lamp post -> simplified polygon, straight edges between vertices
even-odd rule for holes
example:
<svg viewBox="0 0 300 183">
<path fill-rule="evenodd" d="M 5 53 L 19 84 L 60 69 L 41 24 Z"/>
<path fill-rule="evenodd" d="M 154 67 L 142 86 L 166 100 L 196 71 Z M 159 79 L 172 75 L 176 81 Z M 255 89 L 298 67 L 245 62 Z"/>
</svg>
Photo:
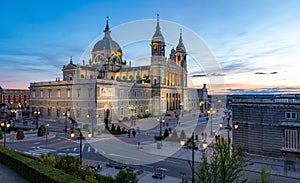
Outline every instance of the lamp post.
<svg viewBox="0 0 300 183">
<path fill-rule="evenodd" d="M 183 113 L 184 109 L 183 111 L 184 103 L 182 102 L 180 103 L 181 111 L 181 116 L 183 116 Z"/>
<path fill-rule="evenodd" d="M 194 157 L 195 159 L 194 155 L 195 156 L 194 152 L 195 148 L 194 133 L 193 131 L 192 135 L 192 139 L 191 137 L 192 141 L 192 183 L 195 183 L 195 179 L 194 172 L 195 172 L 194 167 Z"/>
<path fill-rule="evenodd" d="M 33 112 L 35 113 L 34 114 L 36 118 L 36 129 L 38 129 L 38 123 L 39 117 L 41 113 L 41 112 L 37 110 Z"/>
<path fill-rule="evenodd" d="M 227 112 L 226 112 L 227 126 L 228 132 L 227 130 L 228 134 L 228 143 L 230 144 L 231 143 L 230 134 L 229 135 L 231 128 L 231 127 L 229 123 L 231 118 L 231 115 L 229 111 Z"/>
<path fill-rule="evenodd" d="M 80 156 L 80 164 L 82 164 L 82 145 L 83 135 L 80 129 L 81 128 L 75 128 L 78 129 L 78 130 L 80 134 L 78 138 L 76 138 L 80 140 L 80 150 L 79 148 Z M 75 132 L 73 132 L 75 131 L 71 132 L 71 138 L 74 138 L 75 136 Z M 77 125 L 77 122 L 76 123 Z"/>
<path fill-rule="evenodd" d="M 160 139 L 162 136 L 162 123 L 165 123 L 165 119 L 161 117 L 160 116 L 157 120 L 160 124 Z"/>
<path fill-rule="evenodd" d="M 9 123 L 5 121 L 1 123 L 1 125 L 4 129 L 4 142 L 3 146 L 5 149 L 6 145 L 6 130 L 10 127 L 10 123 Z"/>
<path fill-rule="evenodd" d="M 200 101 L 199 104 L 200 108 L 200 112 L 203 113 L 204 109 L 203 111 L 204 101 Z"/>
<path fill-rule="evenodd" d="M 67 132 L 67 117 L 71 116 L 70 115 L 70 111 L 68 110 L 65 112 L 63 112 L 63 116 L 65 116 L 65 127 L 64 132 Z"/>
<path fill-rule="evenodd" d="M 132 113 L 132 115 L 133 117 L 133 112 L 135 109 L 135 107 L 132 103 L 129 107 L 129 109 Z M 133 122 L 131 119 L 131 126 L 133 126 Z M 131 118 L 132 119 L 132 116 Z"/>
<path fill-rule="evenodd" d="M 94 117 L 88 114 L 87 115 L 86 117 L 89 119 L 91 119 L 92 129 L 91 137 L 94 137 L 94 126 L 93 122 L 94 124 L 93 119 Z"/>
<path fill-rule="evenodd" d="M 147 121 L 148 119 L 149 109 L 146 109 L 145 111 L 147 116 Z"/>
<path fill-rule="evenodd" d="M 214 115 L 216 111 L 212 108 L 211 107 L 208 111 L 208 113 L 210 116 L 210 121 L 211 125 L 210 136 L 212 137 L 213 136 L 212 131 L 213 131 L 212 128 L 212 119 L 213 113 Z"/>
</svg>

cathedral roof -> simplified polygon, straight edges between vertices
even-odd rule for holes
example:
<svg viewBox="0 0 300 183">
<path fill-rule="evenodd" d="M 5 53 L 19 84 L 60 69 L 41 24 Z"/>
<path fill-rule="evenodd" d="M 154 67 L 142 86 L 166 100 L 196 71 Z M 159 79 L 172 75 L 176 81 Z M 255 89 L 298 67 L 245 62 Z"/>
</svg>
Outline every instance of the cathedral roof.
<svg viewBox="0 0 300 183">
<path fill-rule="evenodd" d="M 182 38 L 182 30 L 180 30 L 180 35 L 179 42 L 176 48 L 176 51 L 179 52 L 186 52 L 185 46 L 184 46 Z"/>
<path fill-rule="evenodd" d="M 165 42 L 164 39 L 164 38 L 160 30 L 159 21 L 159 16 L 157 13 L 157 22 L 156 31 L 153 36 L 152 38 L 152 42 Z"/>
<path fill-rule="evenodd" d="M 102 40 L 99 41 L 95 44 L 93 49 L 92 52 L 105 50 L 118 51 L 122 52 L 121 48 L 118 43 L 111 38 L 110 33 L 111 32 L 108 24 L 108 18 L 107 16 L 106 27 L 104 31 L 105 34 Z"/>
</svg>

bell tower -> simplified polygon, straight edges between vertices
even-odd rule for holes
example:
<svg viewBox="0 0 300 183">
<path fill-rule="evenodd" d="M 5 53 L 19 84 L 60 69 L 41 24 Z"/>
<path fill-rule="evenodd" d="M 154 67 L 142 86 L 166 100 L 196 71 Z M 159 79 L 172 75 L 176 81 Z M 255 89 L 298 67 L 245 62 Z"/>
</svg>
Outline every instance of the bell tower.
<svg viewBox="0 0 300 183">
<path fill-rule="evenodd" d="M 150 68 L 151 84 L 153 86 L 159 86 L 165 84 L 165 67 L 166 63 L 165 52 L 165 41 L 163 36 L 160 30 L 159 20 L 159 16 L 157 13 L 157 21 L 156 30 L 152 38 L 151 45 L 151 70 Z"/>
<path fill-rule="evenodd" d="M 165 84 L 166 86 L 166 67 L 165 46 L 165 41 L 163 36 L 160 30 L 159 17 L 158 13 L 157 15 L 157 23 L 155 32 L 153 36 L 152 35 L 151 48 L 151 55 L 150 76 L 150 80 L 152 88 L 152 114 L 158 116 L 162 115 L 163 111 L 161 110 L 163 109 L 162 102 L 162 93 L 161 89 Z"/>
</svg>

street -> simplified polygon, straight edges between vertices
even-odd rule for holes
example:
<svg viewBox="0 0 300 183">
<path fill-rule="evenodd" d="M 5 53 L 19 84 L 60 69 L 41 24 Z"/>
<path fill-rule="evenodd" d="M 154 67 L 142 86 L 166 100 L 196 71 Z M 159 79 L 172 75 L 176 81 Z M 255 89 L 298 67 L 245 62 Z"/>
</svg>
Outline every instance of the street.
<svg viewBox="0 0 300 183">
<path fill-rule="evenodd" d="M 150 119 L 149 117 L 149 121 L 141 121 L 137 126 L 131 127 L 139 130 L 136 137 L 128 137 L 127 134 L 115 136 L 105 133 L 98 135 L 91 139 L 83 140 L 82 155 L 84 161 L 89 162 L 108 164 L 110 161 L 119 164 L 124 164 L 141 169 L 150 174 L 154 172 L 156 168 L 162 168 L 166 169 L 165 174 L 169 177 L 175 177 L 172 180 L 180 181 L 183 175 L 190 178 L 191 176 L 191 169 L 188 161 L 192 159 L 191 154 L 191 150 L 181 148 L 181 145 L 177 142 L 162 141 L 162 147 L 158 148 L 157 143 L 154 139 L 154 136 L 159 134 L 159 125 L 149 125 L 148 123 L 157 124 L 156 118 Z M 48 139 L 44 137 L 38 139 L 33 137 L 30 141 L 29 135 L 27 140 L 7 144 L 8 148 L 28 154 L 39 156 L 50 153 L 54 156 L 57 155 L 70 155 L 78 157 L 80 152 L 79 147 L 79 141 L 71 139 L 69 131 L 67 133 L 63 132 L 64 127 L 64 123 L 52 123 L 41 120 L 41 124 L 49 123 L 49 132 Z M 178 136 L 183 129 L 189 138 L 193 132 L 201 138 L 201 132 L 209 134 L 210 130 L 209 121 L 203 117 L 199 119 L 192 113 L 186 114 L 178 120 L 173 118 L 167 118 L 168 125 L 163 125 L 162 131 L 166 128 L 176 129 Z M 213 122 L 213 131 L 216 133 L 225 133 L 226 137 L 226 130 L 219 130 L 219 123 L 222 122 L 222 114 L 214 115 Z M 260 168 L 253 167 L 245 172 L 246 177 L 255 178 L 259 178 L 260 174 Z M 299 179 L 272 174 L 276 182 L 298 182 Z M 201 156 L 201 151 L 195 151 L 195 166 L 198 166 Z M 108 169 L 104 174 L 111 172 L 113 175 L 116 170 L 112 169 Z M 128 124 L 117 124 L 126 127 L 131 126 Z M 146 129 L 144 123 L 152 128 Z M 213 140 L 213 137 L 207 139 L 208 141 Z M 145 172 L 144 179 L 147 177 Z M 145 182 L 150 181 L 147 178 Z M 70 125 L 68 122 L 68 130 Z M 139 182 L 142 182 L 142 177 Z"/>
</svg>

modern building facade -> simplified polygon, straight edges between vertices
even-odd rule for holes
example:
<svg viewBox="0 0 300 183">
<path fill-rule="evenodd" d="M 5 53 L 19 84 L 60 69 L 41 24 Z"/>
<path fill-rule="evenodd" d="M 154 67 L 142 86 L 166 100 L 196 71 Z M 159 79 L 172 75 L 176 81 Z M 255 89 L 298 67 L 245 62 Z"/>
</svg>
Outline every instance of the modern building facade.
<svg viewBox="0 0 300 183">
<path fill-rule="evenodd" d="M 233 130 L 233 145 L 241 145 L 248 153 L 268 156 L 280 158 L 287 160 L 300 160 L 300 135 L 299 137 L 300 129 L 300 94 L 296 95 L 248 95 L 230 96 L 231 101 L 230 106 L 232 108 L 233 118 L 233 124 L 238 124 L 238 129 Z"/>
<path fill-rule="evenodd" d="M 182 32 L 179 36 L 179 42 L 176 49 L 172 49 L 168 58 L 166 57 L 165 40 L 160 30 L 159 19 L 157 19 L 156 29 L 151 41 L 151 54 L 150 65 L 131 67 L 130 63 L 123 60 L 123 53 L 121 48 L 117 42 L 112 39 L 109 25 L 107 20 L 103 38 L 95 44 L 91 52 L 91 58 L 88 63 L 82 60 L 82 64 L 74 64 L 71 57 L 68 65 L 63 66 L 62 71 L 63 75 L 62 79 L 58 78 L 54 81 L 44 82 L 30 82 L 31 106 L 32 112 L 37 111 L 41 111 L 41 117 L 50 119 L 59 120 L 65 118 L 61 115 L 67 111 L 80 123 L 84 124 L 90 121 L 87 116 L 92 117 L 97 125 L 107 122 L 116 122 L 132 116 L 141 115 L 148 113 L 155 116 L 161 116 L 170 111 L 178 111 L 199 110 L 199 91 L 202 97 L 207 97 L 207 90 L 205 84 L 203 89 L 191 89 L 187 88 L 187 62 L 186 57 L 187 53 L 182 38 Z M 207 99 L 201 99 L 201 101 L 207 101 Z M 134 106 L 130 110 L 129 106 Z"/>
</svg>

